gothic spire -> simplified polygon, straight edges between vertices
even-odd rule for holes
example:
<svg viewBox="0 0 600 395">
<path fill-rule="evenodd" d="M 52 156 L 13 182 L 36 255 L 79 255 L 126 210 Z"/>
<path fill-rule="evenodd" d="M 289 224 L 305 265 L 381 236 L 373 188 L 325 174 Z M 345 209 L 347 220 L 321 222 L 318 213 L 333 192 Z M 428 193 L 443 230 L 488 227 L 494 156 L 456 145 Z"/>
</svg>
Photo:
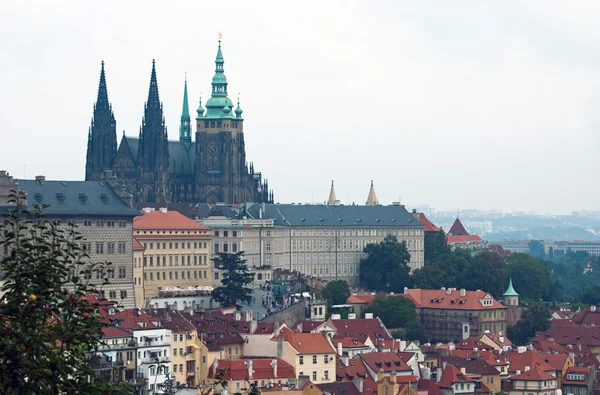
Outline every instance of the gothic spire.
<svg viewBox="0 0 600 395">
<path fill-rule="evenodd" d="M 334 182 L 332 179 L 331 186 L 328 202 L 328 205 L 334 205 L 337 199 L 336 198 L 336 194 L 334 188 Z"/>
<path fill-rule="evenodd" d="M 151 78 L 150 83 L 148 97 L 146 104 L 147 108 L 160 108 L 161 106 L 159 96 L 155 64 L 155 60 L 153 58 L 152 65 Z"/>
<path fill-rule="evenodd" d="M 111 169 L 116 155 L 117 144 L 116 137 L 116 123 L 108 97 L 104 61 L 102 61 L 100 78 L 99 82 L 97 99 L 94 105 L 93 115 L 90 128 L 88 132 L 88 143 L 86 159 L 86 180 L 96 180 L 101 179 L 104 170 Z"/>
<path fill-rule="evenodd" d="M 188 100 L 187 81 L 187 76 L 184 83 L 184 88 L 183 105 L 182 112 L 180 120 L 180 140 L 184 145 L 187 149 L 191 146 L 191 121 L 190 117 Z"/>
<path fill-rule="evenodd" d="M 227 97 L 227 81 L 226 77 L 224 73 L 224 59 L 222 54 L 221 45 L 221 40 L 219 37 L 218 46 L 218 50 L 217 55 L 215 61 L 215 74 L 212 80 L 212 97 Z"/>
<path fill-rule="evenodd" d="M 371 184 L 368 196 L 367 198 L 366 205 L 369 206 L 379 205 L 374 189 L 373 182 L 373 180 L 371 180 Z"/>
</svg>

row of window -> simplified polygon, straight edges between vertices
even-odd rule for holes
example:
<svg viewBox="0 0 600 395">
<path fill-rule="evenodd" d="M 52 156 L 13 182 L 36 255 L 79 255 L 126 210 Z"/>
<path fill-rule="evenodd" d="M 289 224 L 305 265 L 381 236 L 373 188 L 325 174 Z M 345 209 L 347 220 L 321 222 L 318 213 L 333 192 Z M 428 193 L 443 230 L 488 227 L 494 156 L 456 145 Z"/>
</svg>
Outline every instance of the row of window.
<svg viewBox="0 0 600 395">
<path fill-rule="evenodd" d="M 346 264 L 360 263 L 361 257 L 366 257 L 366 254 L 345 254 L 338 253 L 337 262 L 339 264 L 343 263 Z M 327 264 L 336 262 L 336 258 L 335 254 L 329 254 L 312 254 L 312 264 Z M 297 263 L 301 265 L 304 264 L 311 265 L 311 254 L 292 254 L 292 265 L 295 265 Z"/>
<path fill-rule="evenodd" d="M 220 246 L 221 247 L 219 243 L 215 243 L 214 246 L 213 253 L 215 254 L 221 252 L 225 253 L 230 252 L 229 249 L 229 244 L 226 243 L 222 244 L 222 251 L 221 250 Z M 236 243 L 232 243 L 231 246 L 231 253 L 237 253 L 238 251 L 238 244 Z"/>
<path fill-rule="evenodd" d="M 155 245 L 157 249 L 163 249 L 167 249 L 167 242 L 144 242 L 143 245 L 144 249 L 154 249 Z M 207 249 L 207 242 L 187 242 L 187 249 L 192 249 L 192 245 L 194 250 L 200 248 Z M 179 249 L 179 242 L 168 242 L 168 249 Z M 186 249 L 186 243 L 181 241 L 181 249 Z"/>
<path fill-rule="evenodd" d="M 187 280 L 191 280 L 193 275 L 193 280 L 200 279 L 207 279 L 207 271 L 206 270 L 202 271 L 181 271 L 181 280 L 185 280 L 187 275 Z M 166 280 L 167 276 L 166 271 L 162 271 L 162 272 L 157 272 L 156 275 L 152 272 L 148 273 L 144 273 L 144 281 L 152 281 L 156 280 L 157 281 L 161 280 L 161 273 L 162 273 L 162 280 Z M 179 271 L 169 271 L 168 273 L 169 280 L 179 280 Z"/>
<path fill-rule="evenodd" d="M 418 229 L 383 230 L 371 229 L 358 229 L 354 230 L 337 230 L 337 236 L 385 236 L 389 235 L 400 236 L 418 236 L 422 235 L 422 230 Z M 336 232 L 332 230 L 324 230 L 320 229 L 318 230 L 292 230 L 292 236 L 335 236 Z"/>
<path fill-rule="evenodd" d="M 222 234 L 222 237 L 229 237 L 229 231 L 225 230 L 221 232 L 217 230 L 215 231 L 214 232 L 214 236 L 217 237 L 221 237 Z M 238 232 L 236 231 L 231 231 L 231 237 L 236 237 L 238 236 Z"/>
<path fill-rule="evenodd" d="M 187 261 L 187 266 L 208 265 L 208 257 L 205 255 L 194 255 L 193 257 L 190 255 L 168 255 L 168 266 L 180 266 L 180 261 L 182 266 L 186 266 Z M 156 258 L 156 267 L 167 267 L 167 254 L 162 256 L 145 256 L 143 258 L 143 267 L 154 267 L 154 258 Z M 161 258 L 162 257 L 162 266 L 161 263 Z M 181 256 L 181 260 L 179 259 Z"/>
<path fill-rule="evenodd" d="M 112 242 L 107 243 L 101 242 L 96 242 L 92 247 L 92 243 L 83 243 L 83 248 L 86 253 L 90 254 L 94 253 L 98 255 L 107 254 L 113 254 L 117 253 L 120 254 L 124 254 L 128 252 L 127 243 L 123 242 L 116 243 Z"/>
<path fill-rule="evenodd" d="M 127 222 L 125 221 L 109 221 L 99 220 L 95 221 L 89 220 L 84 220 L 81 224 L 84 226 L 93 227 L 91 226 L 100 227 L 127 227 Z"/>
<path fill-rule="evenodd" d="M 292 240 L 292 251 L 331 251 L 336 250 L 335 240 L 312 240 L 312 244 L 310 240 Z M 356 250 L 363 251 L 368 244 L 375 244 L 379 242 L 376 240 L 337 240 L 337 250 L 345 251 L 346 250 Z M 405 242 L 409 250 L 414 250 L 422 247 L 422 243 L 420 239 L 411 239 L 407 240 L 400 240 Z M 270 243 L 266 243 L 266 250 L 269 252 L 271 248 Z"/>
<path fill-rule="evenodd" d="M 324 374 L 323 379 L 324 380 L 329 380 L 329 374 L 328 370 L 326 370 L 322 373 Z M 315 381 L 318 379 L 316 370 L 315 372 L 314 370 L 312 373 L 312 380 Z M 299 372 L 299 376 L 304 376 L 304 372 Z"/>
<path fill-rule="evenodd" d="M 325 354 L 327 355 L 323 355 L 323 363 L 327 364 L 328 362 L 329 364 L 329 355 Z M 312 358 L 312 362 L 313 364 L 317 364 L 318 362 L 318 357 L 317 355 L 313 355 Z M 299 364 L 302 365 L 304 364 L 304 356 L 300 355 L 299 358 Z"/>
<path fill-rule="evenodd" d="M 206 129 L 211 128 L 221 128 L 222 126 L 227 127 L 238 128 L 238 121 L 231 121 L 231 123 L 226 122 L 223 125 L 222 122 L 220 121 L 205 121 L 204 123 Z M 224 91 L 223 89 L 219 88 L 215 88 L 216 91 Z"/>
<path fill-rule="evenodd" d="M 109 291 L 108 294 L 108 299 L 111 300 L 115 301 L 117 297 L 117 291 Z M 127 292 L 126 290 L 122 290 L 118 292 L 121 299 L 126 299 L 127 297 Z M 106 298 L 106 291 L 102 290 L 101 289 L 100 294 L 102 298 Z"/>
<path fill-rule="evenodd" d="M 328 267 L 322 268 L 324 267 L 317 268 L 313 266 L 312 273 L 310 267 L 305 268 L 301 266 L 298 270 L 301 274 L 314 275 L 326 275 L 330 274 L 330 268 Z M 338 267 L 337 272 L 339 274 L 349 274 L 353 275 L 354 273 L 359 274 L 359 268 L 349 267 L 351 268 L 343 267 L 344 268 Z M 331 274 L 335 274 L 335 266 L 331 266 Z M 292 270 L 295 270 L 294 266 Z"/>
</svg>

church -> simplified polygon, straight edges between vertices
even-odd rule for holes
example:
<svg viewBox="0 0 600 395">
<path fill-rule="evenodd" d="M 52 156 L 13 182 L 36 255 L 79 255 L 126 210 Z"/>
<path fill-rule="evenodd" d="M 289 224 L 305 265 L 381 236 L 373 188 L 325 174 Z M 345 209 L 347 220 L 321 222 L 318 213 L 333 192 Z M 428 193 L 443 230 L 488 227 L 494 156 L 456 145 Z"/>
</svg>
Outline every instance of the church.
<svg viewBox="0 0 600 395">
<path fill-rule="evenodd" d="M 183 105 L 179 128 L 179 141 L 169 140 L 159 93 L 155 61 L 153 60 L 148 97 L 138 137 L 125 136 L 125 131 L 117 148 L 116 122 L 108 96 L 104 64 L 102 63 L 98 94 L 88 135 L 85 180 L 102 181 L 109 175 L 119 183 L 122 188 L 133 196 L 134 203 L 214 203 L 236 204 L 248 202 L 273 203 L 273 193 L 259 171 L 255 171 L 252 163 L 247 164 L 243 128 L 244 124 L 239 99 L 236 105 L 228 98 L 227 81 L 224 71 L 224 60 L 219 39 L 211 95 L 204 108 L 201 99 L 197 109 L 195 141 L 192 141 L 192 125 L 188 101 L 187 80 L 184 84 Z"/>
</svg>

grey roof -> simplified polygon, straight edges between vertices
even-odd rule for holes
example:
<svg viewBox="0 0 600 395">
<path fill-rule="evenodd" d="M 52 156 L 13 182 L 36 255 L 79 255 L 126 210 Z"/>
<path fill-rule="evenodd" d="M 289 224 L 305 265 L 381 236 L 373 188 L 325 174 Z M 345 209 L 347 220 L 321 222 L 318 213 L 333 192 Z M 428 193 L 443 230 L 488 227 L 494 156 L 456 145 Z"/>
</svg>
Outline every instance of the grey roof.
<svg viewBox="0 0 600 395">
<path fill-rule="evenodd" d="M 173 174 L 194 174 L 195 152 L 195 143 L 191 143 L 189 150 L 185 148 L 183 142 L 179 141 L 168 141 L 169 157 L 169 162 L 170 172 Z M 139 138 L 126 136 L 123 138 L 127 143 L 131 151 L 134 161 L 137 161 L 137 156 L 139 145 Z"/>
<path fill-rule="evenodd" d="M 416 219 L 402 206 L 385 206 L 381 205 L 373 206 L 362 206 L 356 205 L 348 206 L 275 204 L 267 204 L 261 218 L 275 219 L 275 226 L 316 227 L 320 226 L 333 227 L 337 226 L 344 227 L 354 226 L 387 227 L 401 227 L 406 226 L 423 228 L 422 224 Z M 254 204 L 247 208 L 247 214 L 254 219 L 259 218 L 260 204 Z"/>
<path fill-rule="evenodd" d="M 116 193 L 108 183 L 96 181 L 45 181 L 41 183 L 35 180 L 18 180 L 18 189 L 27 193 L 27 200 L 28 208 L 32 208 L 36 204 L 47 204 L 51 206 L 43 211 L 48 215 L 90 215 L 113 216 L 126 216 L 133 217 L 141 214 L 138 211 L 127 205 Z"/>
</svg>

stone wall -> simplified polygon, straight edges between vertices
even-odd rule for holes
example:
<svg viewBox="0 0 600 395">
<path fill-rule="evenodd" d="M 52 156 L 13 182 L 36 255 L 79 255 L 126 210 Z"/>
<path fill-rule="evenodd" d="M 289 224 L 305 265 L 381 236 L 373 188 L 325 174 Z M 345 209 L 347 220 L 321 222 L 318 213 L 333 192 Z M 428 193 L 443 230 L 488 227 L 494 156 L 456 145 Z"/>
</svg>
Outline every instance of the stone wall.
<svg viewBox="0 0 600 395">
<path fill-rule="evenodd" d="M 261 320 L 260 322 L 275 323 L 284 323 L 288 326 L 292 326 L 296 321 L 306 319 L 306 301 L 302 300 L 297 304 L 286 309 L 278 312 Z"/>
</svg>

